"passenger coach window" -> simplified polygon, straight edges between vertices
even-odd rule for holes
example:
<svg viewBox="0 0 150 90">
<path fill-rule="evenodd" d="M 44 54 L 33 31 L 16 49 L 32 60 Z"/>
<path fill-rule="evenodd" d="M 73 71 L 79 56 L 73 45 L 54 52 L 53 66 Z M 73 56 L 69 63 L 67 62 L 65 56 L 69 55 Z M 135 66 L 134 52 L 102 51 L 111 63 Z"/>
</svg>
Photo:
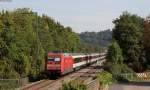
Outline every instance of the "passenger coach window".
<svg viewBox="0 0 150 90">
<path fill-rule="evenodd" d="M 81 62 L 81 58 L 75 58 L 74 61 L 76 63 Z"/>
</svg>

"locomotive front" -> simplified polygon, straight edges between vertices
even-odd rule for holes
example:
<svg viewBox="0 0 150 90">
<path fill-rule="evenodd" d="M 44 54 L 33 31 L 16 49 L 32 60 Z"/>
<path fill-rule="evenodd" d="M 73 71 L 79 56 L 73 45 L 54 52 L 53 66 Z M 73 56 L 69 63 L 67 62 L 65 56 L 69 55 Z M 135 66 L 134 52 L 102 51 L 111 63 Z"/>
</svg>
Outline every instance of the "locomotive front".
<svg viewBox="0 0 150 90">
<path fill-rule="evenodd" d="M 47 64 L 45 66 L 46 74 L 51 77 L 60 75 L 61 71 L 61 54 L 55 53 L 48 53 L 47 55 L 45 64 Z"/>
</svg>

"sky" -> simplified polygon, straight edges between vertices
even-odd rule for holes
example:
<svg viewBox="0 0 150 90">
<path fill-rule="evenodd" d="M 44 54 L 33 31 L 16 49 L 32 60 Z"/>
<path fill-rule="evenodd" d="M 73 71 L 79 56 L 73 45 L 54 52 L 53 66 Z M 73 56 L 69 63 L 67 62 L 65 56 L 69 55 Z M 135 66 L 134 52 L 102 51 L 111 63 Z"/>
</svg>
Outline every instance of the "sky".
<svg viewBox="0 0 150 90">
<path fill-rule="evenodd" d="M 73 30 L 74 31 L 78 33 L 86 31 L 95 31 L 97 32 L 102 30 L 111 29 L 114 27 L 112 21 L 117 18 L 121 15 L 123 11 L 127 11 L 133 14 L 136 14 L 142 17 L 146 17 L 146 16 L 150 15 L 150 0 L 0 0 L 0 10 L 13 10 L 17 8 L 31 8 L 33 11 L 38 12 L 39 15 L 45 14 L 51 17 L 65 26 L 70 26 Z"/>
</svg>

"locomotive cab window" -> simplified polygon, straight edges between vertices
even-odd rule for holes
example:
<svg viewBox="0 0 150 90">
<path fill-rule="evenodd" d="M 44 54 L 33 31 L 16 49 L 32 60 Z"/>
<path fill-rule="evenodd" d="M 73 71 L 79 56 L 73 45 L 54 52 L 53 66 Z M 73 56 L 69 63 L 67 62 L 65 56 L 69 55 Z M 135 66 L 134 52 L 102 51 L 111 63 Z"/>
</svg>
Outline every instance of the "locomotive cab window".
<svg viewBox="0 0 150 90">
<path fill-rule="evenodd" d="M 60 60 L 60 58 L 48 58 L 48 61 L 52 61 L 59 62 Z"/>
<path fill-rule="evenodd" d="M 54 61 L 54 58 L 48 58 L 48 61 Z"/>
</svg>

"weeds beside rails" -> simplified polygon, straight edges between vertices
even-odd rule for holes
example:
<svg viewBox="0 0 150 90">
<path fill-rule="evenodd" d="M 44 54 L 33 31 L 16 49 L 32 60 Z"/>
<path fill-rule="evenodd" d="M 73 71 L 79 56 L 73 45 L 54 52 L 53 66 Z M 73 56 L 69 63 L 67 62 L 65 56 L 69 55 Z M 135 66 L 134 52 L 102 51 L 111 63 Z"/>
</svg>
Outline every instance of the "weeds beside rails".
<svg viewBox="0 0 150 90">
<path fill-rule="evenodd" d="M 97 74 L 97 75 L 99 82 L 99 86 L 100 84 L 99 89 L 102 90 L 107 90 L 108 89 L 108 85 L 112 84 L 113 80 L 112 74 L 106 71 L 103 71 Z"/>
<path fill-rule="evenodd" d="M 74 81 L 64 82 L 62 84 L 62 88 L 61 86 L 60 90 L 87 90 L 87 89 L 86 85 L 77 80 L 72 80 Z"/>
</svg>

